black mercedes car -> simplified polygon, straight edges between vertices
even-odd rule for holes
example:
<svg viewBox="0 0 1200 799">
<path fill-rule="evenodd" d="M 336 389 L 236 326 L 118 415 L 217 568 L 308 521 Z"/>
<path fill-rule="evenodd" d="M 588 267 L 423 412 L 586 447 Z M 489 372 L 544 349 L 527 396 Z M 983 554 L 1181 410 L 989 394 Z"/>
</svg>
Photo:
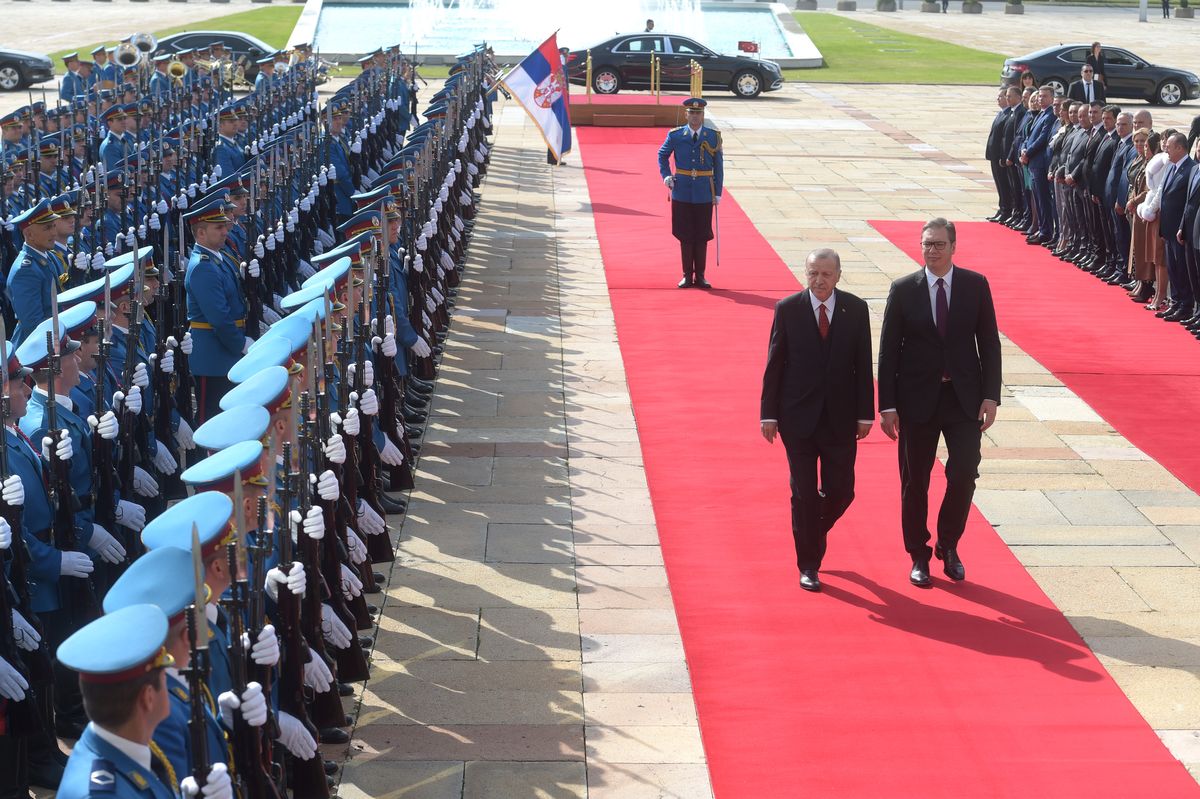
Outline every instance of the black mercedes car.
<svg viewBox="0 0 1200 799">
<path fill-rule="evenodd" d="M 729 90 L 739 97 L 752 99 L 764 91 L 780 89 L 784 83 L 780 67 L 773 61 L 751 57 L 722 55 L 687 37 L 671 34 L 642 33 L 618 36 L 590 48 L 592 63 L 592 89 L 599 94 L 614 94 L 623 89 L 650 89 L 651 54 L 656 54 L 661 61 L 661 87 L 668 90 L 688 89 L 691 81 L 690 63 L 694 60 L 703 67 L 703 89 L 708 90 Z M 586 82 L 588 49 L 569 52 L 567 68 L 569 82 L 583 86 Z"/>
<path fill-rule="evenodd" d="M 1122 48 L 1105 46 L 1103 50 L 1106 80 L 1106 97 L 1141 100 L 1169 106 L 1200 97 L 1200 77 L 1185 70 L 1153 64 Z M 1005 84 L 1018 84 L 1023 73 L 1032 71 L 1039 85 L 1049 84 L 1065 94 L 1071 82 L 1080 80 L 1080 70 L 1091 50 L 1090 43 L 1053 46 L 1023 56 L 1006 59 L 1001 75 Z"/>
<path fill-rule="evenodd" d="M 54 79 L 53 63 L 49 57 L 43 54 L 5 48 L 0 48 L 0 90 L 11 91 L 22 89 L 32 84 L 44 82 Z"/>
<path fill-rule="evenodd" d="M 256 61 L 277 51 L 255 37 L 241 32 L 202 30 L 184 32 L 171 35 L 159 40 L 156 52 L 172 54 L 183 50 L 207 47 L 219 43 L 232 53 L 232 60 L 243 65 L 247 82 L 253 83 L 259 70 Z"/>
</svg>

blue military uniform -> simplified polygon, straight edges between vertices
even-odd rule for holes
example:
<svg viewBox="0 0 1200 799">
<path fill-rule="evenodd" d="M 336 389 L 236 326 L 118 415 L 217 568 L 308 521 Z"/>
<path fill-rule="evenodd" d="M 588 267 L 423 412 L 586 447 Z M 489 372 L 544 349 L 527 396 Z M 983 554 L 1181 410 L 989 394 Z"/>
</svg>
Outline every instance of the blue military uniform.
<svg viewBox="0 0 1200 799">
<path fill-rule="evenodd" d="M 98 678 L 109 683 L 126 682 L 157 673 L 162 687 L 162 669 L 174 663 L 163 647 L 168 631 L 168 621 L 162 610 L 155 605 L 142 604 L 125 607 L 103 616 L 74 633 L 57 648 L 57 658 L 65 667 L 79 672 L 83 684 Z M 93 723 L 87 725 L 71 752 L 57 795 L 68 799 L 179 799 L 175 787 L 170 784 L 170 766 L 148 744 L 123 739 Z"/>
<path fill-rule="evenodd" d="M 246 158 L 240 147 L 234 140 L 220 135 L 213 149 L 213 164 L 221 168 L 221 173 L 223 177 L 235 174 L 245 163 Z"/>
<path fill-rule="evenodd" d="M 25 243 L 10 268 L 7 280 L 7 293 L 17 320 L 17 325 L 13 334 L 13 341 L 19 345 L 36 326 L 51 315 L 52 292 L 60 272 L 57 262 L 48 252 L 43 252 Z M 50 223 L 58 219 L 51 209 L 49 199 L 44 199 L 16 217 L 13 222 L 18 229 L 24 231 L 29 225 Z"/>
<path fill-rule="evenodd" d="M 702 126 L 696 131 L 689 124 L 669 131 L 658 153 L 659 171 L 664 180 L 674 177 L 671 192 L 672 214 L 672 235 L 680 241 L 683 275 L 678 287 L 683 288 L 694 285 L 709 288 L 704 276 L 707 256 L 707 242 L 713 238 L 712 206 L 719 201 L 723 188 L 723 158 L 721 134 L 714 129 Z M 702 110 L 707 103 L 700 98 L 688 98 L 684 103 L 685 108 Z M 670 164 L 673 155 L 676 169 L 673 176 Z"/>
</svg>

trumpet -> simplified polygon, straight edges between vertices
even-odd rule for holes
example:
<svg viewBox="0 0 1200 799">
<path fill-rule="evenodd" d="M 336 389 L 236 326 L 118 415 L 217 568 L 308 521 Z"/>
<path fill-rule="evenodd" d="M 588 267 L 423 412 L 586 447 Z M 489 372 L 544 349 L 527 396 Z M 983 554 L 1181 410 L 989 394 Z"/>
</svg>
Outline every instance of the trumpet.
<svg viewBox="0 0 1200 799">
<path fill-rule="evenodd" d="M 177 58 L 173 58 L 168 65 L 167 69 L 167 73 L 172 80 L 181 83 L 189 70 L 188 66 Z"/>
</svg>

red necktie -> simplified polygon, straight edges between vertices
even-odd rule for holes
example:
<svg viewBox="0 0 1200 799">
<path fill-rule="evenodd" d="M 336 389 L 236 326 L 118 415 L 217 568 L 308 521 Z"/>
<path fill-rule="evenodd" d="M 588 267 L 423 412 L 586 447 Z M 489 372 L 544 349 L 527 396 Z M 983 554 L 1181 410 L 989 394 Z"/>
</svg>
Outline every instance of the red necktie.
<svg viewBox="0 0 1200 799">
<path fill-rule="evenodd" d="M 818 327 L 820 336 L 823 340 L 827 339 L 830 325 L 825 304 L 821 303 L 819 307 Z"/>
</svg>

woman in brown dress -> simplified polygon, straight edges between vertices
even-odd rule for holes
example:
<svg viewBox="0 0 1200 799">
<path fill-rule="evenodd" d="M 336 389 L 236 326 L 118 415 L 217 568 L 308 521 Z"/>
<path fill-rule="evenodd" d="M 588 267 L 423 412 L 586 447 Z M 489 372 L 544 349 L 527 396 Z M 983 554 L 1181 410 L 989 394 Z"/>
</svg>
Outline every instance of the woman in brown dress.
<svg viewBox="0 0 1200 799">
<path fill-rule="evenodd" d="M 1131 225 L 1130 271 L 1139 284 L 1130 294 L 1131 299 L 1140 304 L 1154 296 L 1147 308 L 1158 310 L 1167 297 L 1165 242 L 1159 235 L 1159 222 L 1156 213 L 1138 212 L 1138 208 L 1145 202 L 1150 192 L 1148 185 L 1147 166 L 1160 150 L 1160 135 L 1142 127 L 1133 134 L 1133 143 L 1139 155 L 1131 164 L 1128 171 L 1130 189 L 1126 209 Z M 1146 216 L 1153 217 L 1147 221 Z"/>
</svg>

